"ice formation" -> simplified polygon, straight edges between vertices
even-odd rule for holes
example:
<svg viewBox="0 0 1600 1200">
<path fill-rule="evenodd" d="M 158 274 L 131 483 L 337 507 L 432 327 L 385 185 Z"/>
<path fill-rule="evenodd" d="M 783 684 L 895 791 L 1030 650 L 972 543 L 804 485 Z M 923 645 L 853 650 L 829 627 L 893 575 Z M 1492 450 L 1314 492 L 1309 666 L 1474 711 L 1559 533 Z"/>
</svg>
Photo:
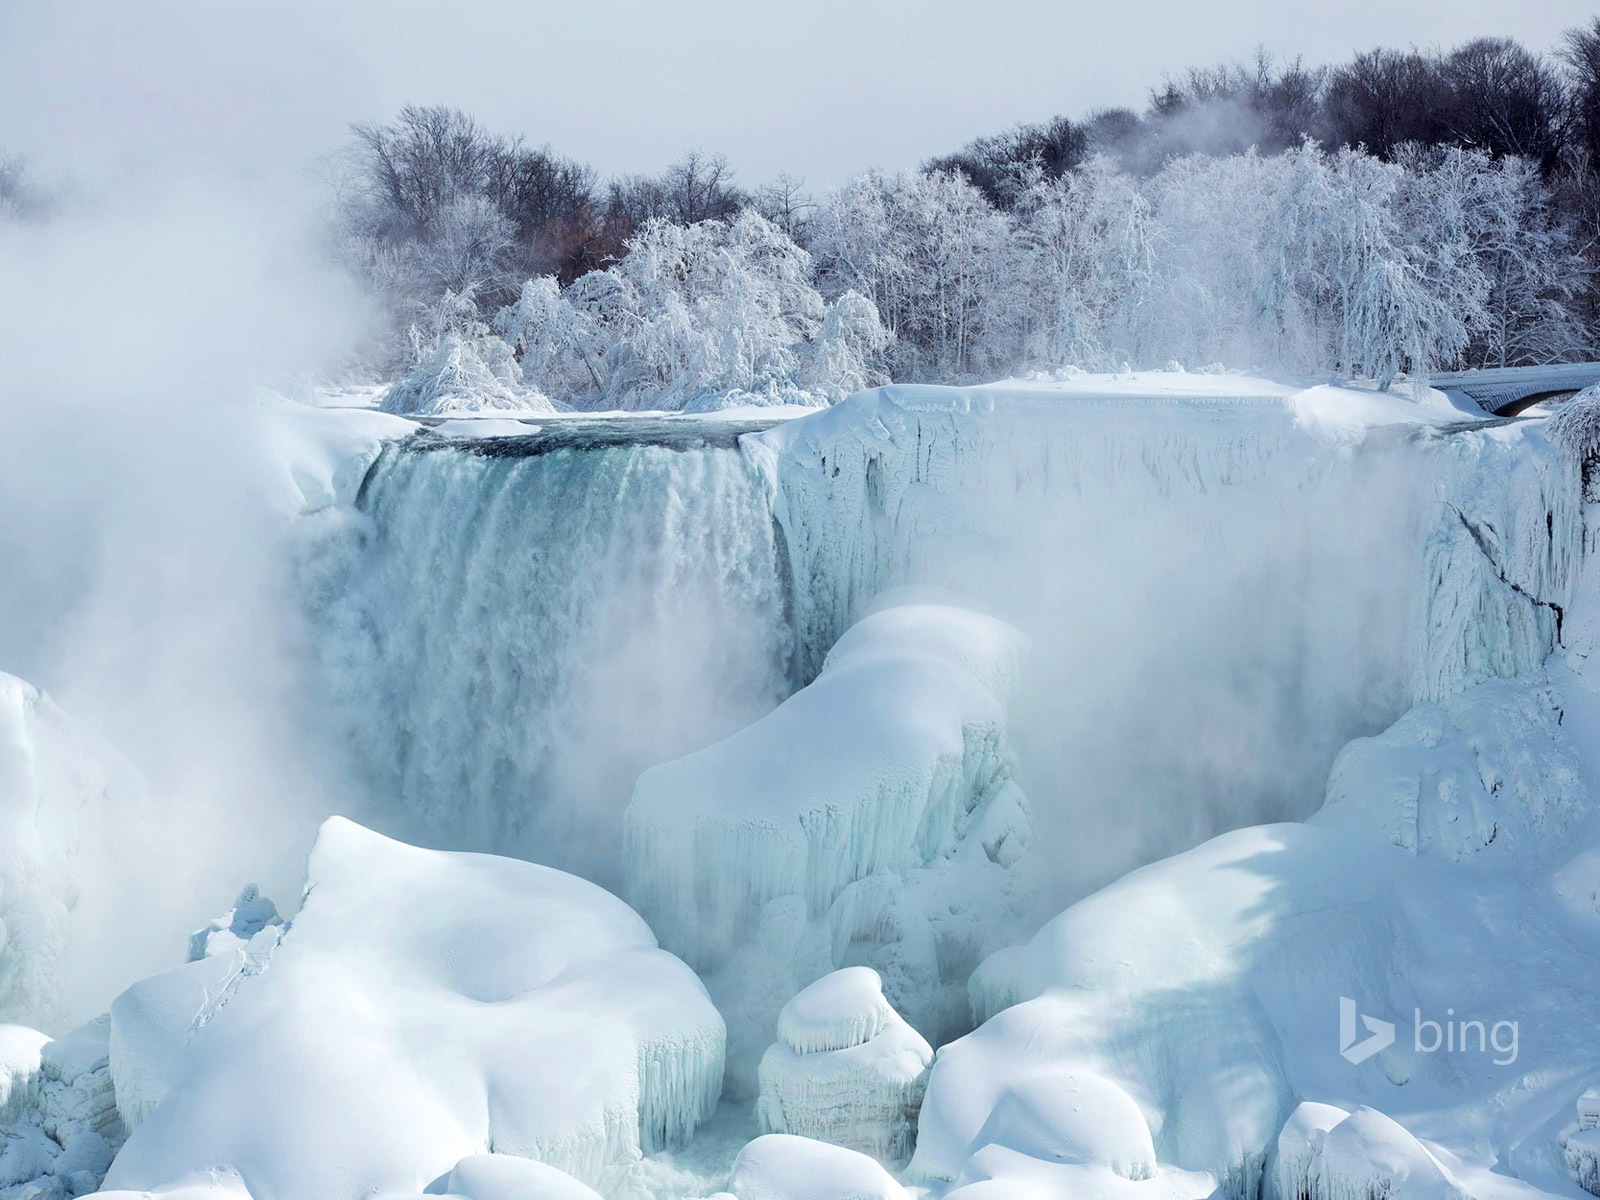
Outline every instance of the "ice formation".
<svg viewBox="0 0 1600 1200">
<path fill-rule="evenodd" d="M 284 924 L 273 902 L 262 895 L 256 884 L 249 884 L 241 891 L 232 908 L 190 935 L 188 957 L 191 962 L 216 955 L 242 950 L 263 929 Z"/>
<path fill-rule="evenodd" d="M 1560 1141 L 1568 1171 L 1573 1181 L 1589 1193 L 1600 1196 L 1600 1088 L 1588 1088 L 1577 1100 L 1577 1124 L 1564 1131 Z"/>
<path fill-rule="evenodd" d="M 769 1048 L 759 1064 L 758 1120 L 764 1133 L 794 1134 L 853 1149 L 885 1162 L 905 1161 L 913 1149 L 916 1121 L 933 1055 L 932 1047 L 887 1004 L 877 972 L 865 967 L 846 967 L 809 984 L 783 1007 L 778 1018 L 779 1040 Z"/>
<path fill-rule="evenodd" d="M 1355 830 L 1376 831 L 1402 849 L 1460 860 L 1484 851 L 1513 852 L 1521 841 L 1562 837 L 1584 810 L 1586 795 L 1579 760 L 1560 728 L 1560 694 L 1541 679 L 1530 681 L 1498 680 L 1417 705 L 1381 735 L 1353 741 L 1334 762 L 1325 806 L 1313 818 L 1314 823 Z"/>
<path fill-rule="evenodd" d="M 723 1024 L 696 978 L 660 948 L 642 921 L 621 902 L 583 880 L 521 861 L 405 847 L 337 817 L 324 825 L 308 865 L 305 903 L 286 931 L 268 925 L 242 950 L 206 957 L 135 986 L 114 1007 L 113 1063 L 119 1106 L 136 1126 L 106 1181 L 110 1189 L 148 1189 L 180 1183 L 204 1168 L 230 1167 L 253 1200 L 356 1197 L 376 1191 L 421 1191 L 466 1156 L 490 1151 L 533 1158 L 592 1182 L 612 1163 L 682 1143 L 716 1105 L 723 1068 Z"/>
<path fill-rule="evenodd" d="M 56 1041 L 16 1026 L 0 1027 L 0 1075 L 10 1071 L 10 1101 L 0 1100 L 0 1196 L 8 1200 L 53 1200 L 95 1192 L 126 1135 L 115 1105 L 108 1060 L 108 1020 L 103 1016 Z M 28 1051 L 20 1073 L 15 1051 L 20 1047 Z"/>
<path fill-rule="evenodd" d="M 609 882 L 615 877 L 621 811 L 641 769 L 727 734 L 769 709 L 789 690 L 790 635 L 784 614 L 787 592 L 769 498 L 735 446 L 740 421 L 553 420 L 514 437 L 422 437 L 390 445 L 367 477 L 357 509 L 325 523 L 305 586 L 317 625 L 325 699 L 372 794 L 434 839 L 463 848 L 521 854 Z"/>
<path fill-rule="evenodd" d="M 794 1135 L 766 1134 L 749 1143 L 736 1158 L 728 1186 L 737 1200 L 910 1200 L 910 1193 L 873 1159 L 852 1150 Z"/>
<path fill-rule="evenodd" d="M 943 597 L 891 596 L 839 639 L 818 678 L 756 724 L 704 750 L 642 774 L 624 822 L 624 894 L 650 922 L 665 946 L 711 977 L 712 994 L 729 1018 L 734 1090 L 751 1091 L 747 1073 L 771 1038 L 777 1007 L 798 987 L 839 966 L 866 962 L 879 969 L 891 1003 L 934 1039 L 965 1022 L 960 981 L 986 950 L 1002 944 L 1027 900 L 1014 889 L 1031 831 L 1026 803 L 1012 777 L 1005 708 L 1024 640 L 1007 624 Z"/>
<path fill-rule="evenodd" d="M 1458 1146 L 1479 1152 L 1519 1122 L 1544 1122 L 1546 1098 L 1522 1082 L 1600 1059 L 1600 1037 L 1569 1020 L 1595 961 L 1596 905 L 1575 903 L 1568 889 L 1590 875 L 1596 814 L 1575 751 L 1600 725 L 1586 680 L 1566 675 L 1558 688 L 1541 676 L 1531 682 L 1490 681 L 1406 714 L 1389 733 L 1350 748 L 1334 772 L 1328 805 L 1313 823 L 1241 829 L 1135 873 L 1066 910 L 1027 945 L 992 956 L 971 981 L 980 1029 L 941 1051 L 929 1081 L 911 1173 L 915 1178 L 1022 1182 L 1060 1174 L 1061 1147 L 1089 1143 L 1073 1133 L 1075 1086 L 1087 1078 L 1130 1099 L 1122 1132 L 1077 1155 L 1083 1166 L 1119 1173 L 1144 1128 L 1154 1149 L 1153 1176 L 1176 1194 L 1249 1196 L 1265 1170 L 1288 1200 L 1458 1193 L 1434 1155 L 1387 1117 L 1363 1109 L 1335 1136 L 1328 1111 L 1295 1106 L 1299 1097 L 1358 1095 L 1394 1112 L 1448 1110 L 1443 1127 Z M 1336 1054 L 1339 1005 L 1349 998 L 1399 1031 L 1386 1043 L 1348 1060 Z M 1478 1042 L 1440 1053 L 1444 1021 L 1474 1019 Z M 1521 1138 L 1494 1153 L 1522 1155 Z M 1103 1101 L 1092 1106 L 1104 1118 L 1117 1107 Z"/>
<path fill-rule="evenodd" d="M 1401 1200 L 1464 1200 L 1466 1194 L 1451 1181 L 1438 1159 L 1399 1124 L 1374 1108 L 1360 1107 L 1350 1114 L 1331 1105 L 1306 1103 L 1297 1107 L 1279 1137 L 1267 1193 L 1274 1200 L 1366 1200 L 1380 1196 Z"/>
</svg>

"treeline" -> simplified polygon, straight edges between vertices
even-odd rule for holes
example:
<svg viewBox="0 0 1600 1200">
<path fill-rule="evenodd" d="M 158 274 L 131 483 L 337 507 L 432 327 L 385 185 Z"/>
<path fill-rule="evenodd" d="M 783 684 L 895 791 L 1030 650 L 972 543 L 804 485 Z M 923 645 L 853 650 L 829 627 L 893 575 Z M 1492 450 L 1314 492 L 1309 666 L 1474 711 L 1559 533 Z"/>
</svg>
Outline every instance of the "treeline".
<svg viewBox="0 0 1600 1200">
<path fill-rule="evenodd" d="M 1506 39 L 1479 39 L 1446 53 L 1378 49 L 1326 70 L 1268 61 L 1192 71 L 1155 89 L 1145 111 L 1110 110 L 1013 128 L 899 174 L 872 173 L 819 197 L 789 178 L 745 191 L 722 158 L 691 153 L 660 175 L 602 180 L 582 163 L 486 130 L 463 112 L 409 107 L 392 124 L 355 126 L 341 208 L 341 252 L 387 305 L 392 328 L 379 365 L 406 374 L 395 403 L 427 406 L 450 394 L 514 403 L 533 390 L 576 405 L 682 406 L 726 395 L 822 399 L 877 379 L 956 381 L 1038 369 L 1212 364 L 1369 377 L 1593 356 L 1600 292 L 1600 19 L 1540 55 Z"/>
</svg>

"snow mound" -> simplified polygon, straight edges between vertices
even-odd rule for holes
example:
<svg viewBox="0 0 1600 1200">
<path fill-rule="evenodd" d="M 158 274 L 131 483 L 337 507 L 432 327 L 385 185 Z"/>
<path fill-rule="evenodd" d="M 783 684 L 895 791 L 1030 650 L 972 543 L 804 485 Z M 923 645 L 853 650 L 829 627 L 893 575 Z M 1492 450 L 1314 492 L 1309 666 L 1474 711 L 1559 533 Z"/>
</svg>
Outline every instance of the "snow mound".
<svg viewBox="0 0 1600 1200">
<path fill-rule="evenodd" d="M 1583 782 L 1595 765 L 1577 757 L 1593 739 L 1594 704 L 1543 677 L 1485 683 L 1410 711 L 1387 733 L 1351 746 L 1334 770 L 1328 807 L 1312 823 L 1248 827 L 1137 871 L 1067 909 L 1025 945 L 994 954 L 972 977 L 977 1031 L 941 1049 L 930 1077 L 909 1177 L 968 1185 L 1064 1187 L 1062 1146 L 1102 1183 L 1076 1177 L 1071 1189 L 1105 1191 L 1131 1161 L 1166 1195 L 1250 1197 L 1264 1176 L 1269 1200 L 1366 1200 L 1372 1196 L 1456 1198 L 1456 1162 L 1543 1172 L 1551 1143 L 1520 1131 L 1548 1123 L 1554 1087 L 1600 1062 L 1600 1035 L 1578 1014 L 1593 967 L 1593 921 L 1568 893 L 1593 872 L 1593 813 Z M 1125 1098 L 1126 1116 L 1106 1138 L 1078 1132 L 1085 1113 L 1109 1121 L 1119 1105 L 1101 1098 L 1068 1104 L 1064 1086 L 1084 1078 Z M 1589 1178 L 1590 1151 L 1580 1130 L 1563 1141 L 1574 1177 Z M 1443 1153 L 1423 1145 L 1377 1106 L 1444 1140 Z M 1329 1105 L 1300 1105 L 1304 1096 L 1360 1096 L 1351 1116 Z M 1369 1018 L 1361 1045 L 1343 1030 L 1350 1008 Z M 1139 1130 L 1141 1113 L 1154 1156 L 1129 1155 Z M 1440 1023 L 1457 1023 L 1449 1043 Z"/>
<path fill-rule="evenodd" d="M 624 892 L 668 948 L 711 977 L 707 983 L 730 1024 L 731 1084 L 750 1095 L 754 1062 L 771 1040 L 777 1010 L 799 987 L 840 966 L 867 964 L 879 969 L 890 1003 L 932 1039 L 965 1026 L 961 982 L 984 951 L 1004 942 L 1017 923 L 1018 889 L 1032 830 L 1027 804 L 1013 780 L 1006 730 L 1006 704 L 1024 642 L 1014 628 L 973 609 L 902 594 L 863 618 L 838 641 L 818 678 L 759 721 L 713 747 L 644 772 L 625 816 Z"/>
<path fill-rule="evenodd" d="M 1395 1200 L 1464 1200 L 1466 1194 L 1450 1180 L 1438 1160 L 1402 1126 L 1376 1109 L 1362 1106 L 1347 1115 L 1331 1105 L 1303 1104 L 1296 1108 L 1279 1139 L 1277 1150 L 1277 1172 L 1273 1178 L 1277 1200 L 1368 1200 L 1379 1196 Z"/>
<path fill-rule="evenodd" d="M 868 967 L 850 967 L 827 975 L 802 990 L 780 1011 L 778 1025 L 781 1040 L 770 1047 L 759 1064 L 758 1121 L 764 1133 L 794 1134 L 853 1149 L 887 1162 L 908 1159 L 914 1143 L 915 1125 L 934 1052 L 925 1040 L 894 1012 L 882 995 L 880 977 Z"/>
<path fill-rule="evenodd" d="M 778 1036 L 797 1054 L 806 1055 L 858 1046 L 876 1037 L 897 1015 L 883 995 L 881 977 L 869 968 L 853 967 L 838 970 L 810 984 L 794 996 L 779 1013 Z"/>
<path fill-rule="evenodd" d="M 142 933 L 118 918 L 124 910 L 116 883 L 125 860 L 136 859 L 152 809 L 145 781 L 130 763 L 63 713 L 49 698 L 21 679 L 0 672 L 0 1018 L 50 1030 L 77 1016 L 72 1007 L 100 989 L 102 979 L 129 965 L 147 965 L 150 931 Z"/>
<path fill-rule="evenodd" d="M 1375 832 L 1406 850 L 1462 861 L 1491 848 L 1503 854 L 1534 838 L 1547 844 L 1564 833 L 1584 808 L 1585 793 L 1578 758 L 1560 729 L 1560 700 L 1550 687 L 1495 680 L 1413 708 L 1381 735 L 1352 741 L 1338 756 L 1331 772 L 1325 805 L 1312 822 L 1354 831 Z"/>
<path fill-rule="evenodd" d="M 466 1157 L 450 1171 L 444 1194 L 467 1200 L 527 1200 L 533 1196 L 543 1200 L 600 1200 L 595 1192 L 578 1181 L 548 1165 L 504 1154 L 485 1154 Z"/>
<path fill-rule="evenodd" d="M 290 927 L 265 927 L 243 948 L 188 964 L 131 988 L 113 1008 L 117 1104 L 138 1123 L 107 1181 L 110 1188 L 148 1189 L 181 1182 L 199 1169 L 226 1165 L 257 1200 L 313 1196 L 329 1200 L 390 1191 L 421 1191 L 467 1156 L 488 1152 L 533 1158 L 592 1182 L 611 1164 L 682 1143 L 716 1105 L 723 1071 L 724 1025 L 692 972 L 661 950 L 640 917 L 598 887 L 553 869 L 493 856 L 414 849 L 335 817 L 324 824 L 308 866 L 304 905 Z"/>
<path fill-rule="evenodd" d="M 767 1134 L 749 1143 L 736 1158 L 728 1187 L 739 1200 L 910 1200 L 910 1193 L 873 1159 L 851 1150 L 802 1137 L 782 1134 Z"/>
</svg>

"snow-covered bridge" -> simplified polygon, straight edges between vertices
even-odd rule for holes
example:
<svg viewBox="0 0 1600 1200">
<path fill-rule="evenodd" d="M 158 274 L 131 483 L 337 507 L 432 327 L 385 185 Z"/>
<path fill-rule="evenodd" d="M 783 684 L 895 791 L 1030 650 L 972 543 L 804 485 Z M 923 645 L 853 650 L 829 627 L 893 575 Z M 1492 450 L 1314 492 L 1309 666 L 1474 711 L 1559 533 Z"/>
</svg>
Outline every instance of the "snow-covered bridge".
<svg viewBox="0 0 1600 1200">
<path fill-rule="evenodd" d="M 1430 381 L 1437 388 L 1470 400 L 1488 412 L 1503 416 L 1513 415 L 1540 401 L 1571 394 L 1600 381 L 1600 362 L 1583 362 L 1531 367 L 1518 367 L 1441 373 L 1431 376 Z"/>
</svg>

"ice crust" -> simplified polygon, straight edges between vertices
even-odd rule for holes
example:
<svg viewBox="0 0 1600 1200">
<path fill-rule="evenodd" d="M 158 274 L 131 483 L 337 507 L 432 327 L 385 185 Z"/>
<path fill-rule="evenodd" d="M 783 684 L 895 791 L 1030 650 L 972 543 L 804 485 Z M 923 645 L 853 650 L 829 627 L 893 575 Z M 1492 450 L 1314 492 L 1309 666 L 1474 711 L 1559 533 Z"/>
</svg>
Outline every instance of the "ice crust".
<svg viewBox="0 0 1600 1200">
<path fill-rule="evenodd" d="M 536 1159 L 591 1181 L 613 1163 L 681 1144 L 716 1105 L 723 1069 L 723 1024 L 694 975 L 658 947 L 644 923 L 620 901 L 583 880 L 526 862 L 410 848 L 336 817 L 324 825 L 308 865 L 305 903 L 285 933 L 268 925 L 242 950 L 193 962 L 131 988 L 114 1006 L 113 1064 L 120 1107 L 137 1125 L 106 1183 L 111 1189 L 147 1189 L 176 1184 L 206 1166 L 230 1166 L 254 1200 L 361 1197 L 375 1191 L 420 1191 L 468 1155 L 493 1151 Z"/>
<path fill-rule="evenodd" d="M 778 1021 L 780 1040 L 768 1048 L 759 1065 L 758 1120 L 763 1132 L 794 1134 L 853 1149 L 884 1162 L 904 1162 L 913 1149 L 916 1121 L 934 1052 L 927 1042 L 886 1004 L 877 972 L 863 966 L 840 969 L 807 986 L 782 1008 Z"/>
</svg>

